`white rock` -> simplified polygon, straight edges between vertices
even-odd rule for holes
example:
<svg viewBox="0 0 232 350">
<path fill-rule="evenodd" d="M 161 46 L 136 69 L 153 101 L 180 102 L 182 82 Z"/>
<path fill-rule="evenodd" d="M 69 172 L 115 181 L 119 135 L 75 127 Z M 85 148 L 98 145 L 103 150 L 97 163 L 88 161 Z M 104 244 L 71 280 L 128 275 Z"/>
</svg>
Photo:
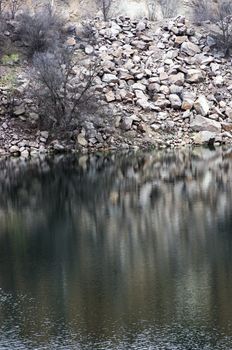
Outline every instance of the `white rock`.
<svg viewBox="0 0 232 350">
<path fill-rule="evenodd" d="M 146 86 L 141 83 L 135 83 L 130 87 L 134 90 L 140 90 L 145 91 L 146 90 Z"/>
<path fill-rule="evenodd" d="M 77 142 L 82 146 L 85 147 L 89 144 L 88 143 L 83 134 L 81 133 L 80 133 L 77 138 Z"/>
<path fill-rule="evenodd" d="M 139 21 L 136 27 L 136 30 L 139 31 L 144 31 L 146 29 L 146 25 L 143 21 Z"/>
<path fill-rule="evenodd" d="M 198 145 L 206 144 L 210 144 L 214 143 L 216 136 L 217 135 L 213 132 L 207 131 L 202 131 L 195 135 L 193 139 L 195 144 Z"/>
<path fill-rule="evenodd" d="M 108 83 L 117 83 L 118 81 L 118 79 L 116 75 L 112 74 L 104 74 L 102 80 L 103 82 Z"/>
</svg>

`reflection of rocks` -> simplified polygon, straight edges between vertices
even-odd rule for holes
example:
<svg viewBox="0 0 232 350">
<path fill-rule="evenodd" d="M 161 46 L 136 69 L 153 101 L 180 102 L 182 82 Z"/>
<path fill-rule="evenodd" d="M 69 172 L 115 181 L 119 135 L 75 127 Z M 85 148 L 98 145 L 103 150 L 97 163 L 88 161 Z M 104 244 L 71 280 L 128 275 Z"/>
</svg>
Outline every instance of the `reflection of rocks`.
<svg viewBox="0 0 232 350">
<path fill-rule="evenodd" d="M 159 323 L 166 325 L 174 315 L 181 318 L 184 312 L 187 321 L 196 325 L 205 320 L 207 327 L 213 327 L 212 304 L 216 304 L 219 327 L 226 327 L 231 317 L 232 304 L 231 300 L 232 286 L 231 270 L 232 260 L 230 249 L 231 239 L 228 235 L 232 208 L 232 152 L 222 149 L 212 150 L 199 148 L 194 150 L 186 149 L 175 151 L 131 155 L 83 156 L 79 158 L 56 158 L 52 160 L 25 162 L 18 160 L 0 161 L 0 228 L 0 256 L 15 254 L 11 272 L 4 270 L 0 263 L 0 283 L 6 289 L 17 288 L 23 293 L 27 293 L 29 286 L 27 276 L 30 271 L 30 259 L 35 255 L 37 259 L 33 272 L 33 288 L 42 305 L 50 305 L 54 300 L 54 290 L 64 302 L 65 319 L 74 327 L 78 327 L 73 320 L 78 314 L 86 323 L 87 330 L 103 332 L 104 320 L 108 320 L 106 334 L 110 334 L 118 317 L 122 317 L 125 324 L 143 319 L 153 319 L 156 313 L 162 313 Z M 37 317 L 40 322 L 47 316 L 43 307 Z M 61 307 L 59 303 L 56 312 L 60 318 Z M 15 276 L 13 288 L 9 275 Z M 91 318 L 86 310 L 86 304 L 91 312 Z M 43 269 L 44 259 L 48 265 Z M 3 252 L 4 245 L 9 251 Z M 47 267 L 51 275 L 47 276 Z M 222 287 L 215 290 L 215 285 Z M 44 290 L 47 294 L 44 299 Z"/>
</svg>

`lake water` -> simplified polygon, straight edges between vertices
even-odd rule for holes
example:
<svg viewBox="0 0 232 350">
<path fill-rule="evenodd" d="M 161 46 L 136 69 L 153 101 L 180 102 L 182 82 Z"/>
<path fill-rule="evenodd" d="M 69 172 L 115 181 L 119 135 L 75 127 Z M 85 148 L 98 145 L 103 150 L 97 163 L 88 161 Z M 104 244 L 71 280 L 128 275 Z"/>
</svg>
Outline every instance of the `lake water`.
<svg viewBox="0 0 232 350">
<path fill-rule="evenodd" d="M 20 160 L 0 160 L 0 350 L 26 349 L 49 350 L 122 350 L 126 349 L 143 350 L 232 350 L 232 150 L 212 150 L 199 148 L 194 150 L 165 151 L 142 154 L 98 155 L 75 157 L 57 157 L 53 159 L 35 159 L 28 162 Z"/>
</svg>

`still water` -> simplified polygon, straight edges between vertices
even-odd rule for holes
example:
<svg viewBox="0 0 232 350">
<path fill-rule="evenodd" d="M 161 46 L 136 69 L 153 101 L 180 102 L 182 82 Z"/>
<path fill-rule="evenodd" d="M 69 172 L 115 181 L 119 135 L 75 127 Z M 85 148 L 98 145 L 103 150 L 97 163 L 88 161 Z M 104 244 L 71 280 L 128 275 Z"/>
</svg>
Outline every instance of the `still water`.
<svg viewBox="0 0 232 350">
<path fill-rule="evenodd" d="M 232 150 L 187 149 L 187 150 L 156 152 L 144 154 L 100 155 L 76 157 L 57 157 L 53 159 L 35 159 L 28 162 L 20 160 L 0 160 L 0 349 L 74 350 L 122 350 L 126 349 L 143 350 L 232 350 Z"/>
</svg>

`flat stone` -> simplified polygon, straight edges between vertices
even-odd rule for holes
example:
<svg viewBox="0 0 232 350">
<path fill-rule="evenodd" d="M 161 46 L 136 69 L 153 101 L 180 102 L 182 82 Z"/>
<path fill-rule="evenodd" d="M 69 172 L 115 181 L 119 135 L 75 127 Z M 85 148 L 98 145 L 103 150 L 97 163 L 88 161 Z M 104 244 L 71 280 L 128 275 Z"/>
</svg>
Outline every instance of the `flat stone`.
<svg viewBox="0 0 232 350">
<path fill-rule="evenodd" d="M 191 110 L 192 108 L 196 97 L 194 93 L 187 91 L 183 91 L 182 95 L 181 93 L 182 100 L 182 104 L 181 108 L 184 110 Z"/>
<path fill-rule="evenodd" d="M 116 75 L 112 74 L 104 74 L 102 80 L 103 82 L 108 83 L 117 83 L 118 81 L 118 79 Z"/>
<path fill-rule="evenodd" d="M 76 45 L 76 41 L 74 37 L 70 37 L 66 40 L 65 44 L 68 46 L 75 46 Z"/>
<path fill-rule="evenodd" d="M 136 83 L 134 84 L 130 87 L 134 90 L 140 90 L 145 91 L 146 90 L 146 86 L 141 83 Z"/>
<path fill-rule="evenodd" d="M 193 140 L 196 145 L 211 144 L 213 144 L 215 140 L 216 136 L 217 135 L 213 132 L 207 131 L 202 131 L 200 132 L 194 136 Z"/>
<path fill-rule="evenodd" d="M 19 105 L 21 106 L 17 106 L 14 110 L 14 114 L 15 116 L 19 116 L 25 114 L 25 109 L 24 105 Z"/>
<path fill-rule="evenodd" d="M 221 132 L 221 124 L 220 122 L 209 119 L 198 115 L 191 119 L 190 124 L 190 128 L 194 131 L 207 131 L 219 133 Z"/>
</svg>

